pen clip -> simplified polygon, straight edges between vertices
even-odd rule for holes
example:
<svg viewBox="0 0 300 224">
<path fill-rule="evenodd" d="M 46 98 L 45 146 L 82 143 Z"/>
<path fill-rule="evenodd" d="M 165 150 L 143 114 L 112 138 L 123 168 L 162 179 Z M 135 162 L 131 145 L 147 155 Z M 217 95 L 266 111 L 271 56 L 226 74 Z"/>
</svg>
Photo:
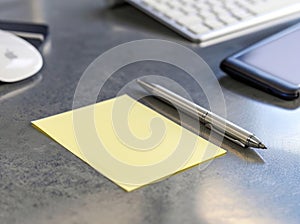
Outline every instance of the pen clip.
<svg viewBox="0 0 300 224">
<path fill-rule="evenodd" d="M 213 127 L 213 125 L 209 123 L 206 123 L 205 126 L 212 131 L 222 136 L 223 136 L 233 142 L 245 148 L 246 148 L 246 145 L 241 142 L 238 140 L 237 140 L 226 134 L 226 132 L 223 132 Z"/>
</svg>

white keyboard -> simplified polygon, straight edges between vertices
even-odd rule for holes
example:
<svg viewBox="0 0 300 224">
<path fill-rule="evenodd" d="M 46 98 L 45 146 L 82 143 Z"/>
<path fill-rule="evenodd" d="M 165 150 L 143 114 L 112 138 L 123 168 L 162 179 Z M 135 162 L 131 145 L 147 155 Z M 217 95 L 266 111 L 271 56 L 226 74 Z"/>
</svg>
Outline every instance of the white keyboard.
<svg viewBox="0 0 300 224">
<path fill-rule="evenodd" d="M 162 22 L 194 42 L 203 42 L 224 37 L 227 35 L 236 33 L 240 31 L 251 31 L 251 28 L 259 27 L 264 28 L 273 24 L 284 20 L 285 21 L 289 18 L 296 18 L 300 17 L 300 0 L 126 0 L 128 2 L 155 18 Z"/>
</svg>

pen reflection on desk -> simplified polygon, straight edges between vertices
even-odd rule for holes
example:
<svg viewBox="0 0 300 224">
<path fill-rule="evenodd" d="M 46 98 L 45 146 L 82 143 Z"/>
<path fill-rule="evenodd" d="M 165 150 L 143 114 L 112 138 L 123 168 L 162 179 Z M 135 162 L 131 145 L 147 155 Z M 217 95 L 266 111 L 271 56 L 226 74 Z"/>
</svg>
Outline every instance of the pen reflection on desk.
<svg viewBox="0 0 300 224">
<path fill-rule="evenodd" d="M 235 143 L 244 147 L 252 147 L 257 148 L 266 149 L 266 146 L 253 134 L 215 114 L 184 98 L 159 85 L 151 83 L 146 82 L 140 79 L 137 79 L 137 83 L 146 90 L 150 93 L 162 100 L 170 104 L 170 103 L 185 113 L 192 116 L 197 118 L 207 127 L 213 131 L 219 134 L 224 134 L 224 137 Z"/>
</svg>

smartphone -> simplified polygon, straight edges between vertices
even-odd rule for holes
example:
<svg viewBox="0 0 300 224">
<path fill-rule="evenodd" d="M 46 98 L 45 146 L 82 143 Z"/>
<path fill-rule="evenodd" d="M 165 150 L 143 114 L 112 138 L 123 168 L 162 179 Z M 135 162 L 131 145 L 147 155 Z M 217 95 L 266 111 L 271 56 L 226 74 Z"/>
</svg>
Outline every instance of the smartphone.
<svg viewBox="0 0 300 224">
<path fill-rule="evenodd" d="M 240 80 L 245 81 L 251 85 L 277 96 L 284 99 L 291 100 L 299 97 L 300 87 L 300 23 L 263 40 L 243 50 L 238 52 L 222 61 L 220 68 L 228 74 L 233 77 Z"/>
</svg>

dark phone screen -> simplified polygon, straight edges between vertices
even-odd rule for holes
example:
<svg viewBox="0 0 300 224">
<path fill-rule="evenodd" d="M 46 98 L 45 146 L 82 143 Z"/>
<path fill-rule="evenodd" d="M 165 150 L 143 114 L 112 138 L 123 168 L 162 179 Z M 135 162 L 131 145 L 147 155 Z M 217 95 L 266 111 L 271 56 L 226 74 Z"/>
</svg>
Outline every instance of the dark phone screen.
<svg viewBox="0 0 300 224">
<path fill-rule="evenodd" d="M 259 47 L 239 57 L 238 59 L 263 71 L 278 77 L 291 83 L 300 86 L 300 29 L 297 30 L 269 43 Z"/>
</svg>

